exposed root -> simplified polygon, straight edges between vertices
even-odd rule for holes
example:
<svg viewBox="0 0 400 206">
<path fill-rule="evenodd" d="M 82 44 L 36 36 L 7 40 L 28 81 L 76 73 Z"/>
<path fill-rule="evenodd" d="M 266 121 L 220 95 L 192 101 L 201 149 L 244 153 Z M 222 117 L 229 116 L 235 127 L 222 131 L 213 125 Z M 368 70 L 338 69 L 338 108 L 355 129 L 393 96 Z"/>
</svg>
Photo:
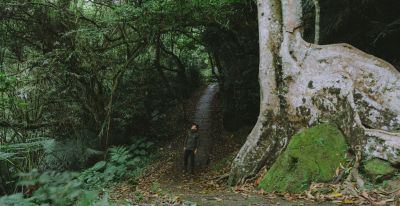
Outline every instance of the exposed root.
<svg viewBox="0 0 400 206">
<path fill-rule="evenodd" d="M 223 174 L 212 178 L 209 180 L 214 180 L 220 183 L 223 182 L 224 182 L 228 179 L 230 174 L 229 173 L 225 173 L 227 174 Z"/>
<path fill-rule="evenodd" d="M 361 154 L 362 154 L 360 147 L 356 147 L 356 153 L 354 163 L 350 173 L 349 174 L 346 179 L 341 186 L 341 190 L 343 194 L 349 195 L 351 196 L 360 197 L 359 194 L 364 188 L 365 183 L 363 179 L 360 177 L 358 169 L 359 169 L 361 160 L 362 158 Z M 357 184 L 354 184 L 354 180 L 355 182 Z"/>
</svg>

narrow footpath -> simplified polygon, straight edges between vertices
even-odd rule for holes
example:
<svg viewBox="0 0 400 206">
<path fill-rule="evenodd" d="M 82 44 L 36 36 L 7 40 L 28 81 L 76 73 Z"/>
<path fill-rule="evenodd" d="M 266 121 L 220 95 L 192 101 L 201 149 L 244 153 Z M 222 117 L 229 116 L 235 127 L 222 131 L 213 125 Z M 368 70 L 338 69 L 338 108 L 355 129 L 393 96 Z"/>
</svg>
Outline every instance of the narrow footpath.
<svg viewBox="0 0 400 206">
<path fill-rule="evenodd" d="M 228 136 L 222 134 L 222 127 L 221 108 L 218 96 L 219 85 L 214 83 L 207 86 L 199 99 L 193 112 L 191 120 L 199 125 L 200 139 L 198 153 L 196 157 L 197 167 L 196 175 L 186 175 L 181 172 L 182 157 L 180 155 L 183 145 L 178 145 L 175 160 L 175 167 L 164 172 L 164 176 L 159 180 L 162 190 L 172 193 L 174 197 L 179 197 L 185 205 L 226 206 L 271 205 L 304 205 L 304 202 L 300 201 L 291 202 L 280 198 L 269 198 L 251 189 L 241 188 L 231 188 L 226 185 L 224 180 L 219 180 L 222 171 L 214 171 L 210 168 L 216 162 L 230 154 L 233 146 L 232 139 Z M 310 202 L 306 205 L 321 205 Z"/>
<path fill-rule="evenodd" d="M 199 136 L 200 136 L 198 152 L 196 156 L 196 166 L 201 168 L 205 168 L 210 162 L 210 154 L 213 149 L 214 141 L 217 138 L 213 132 L 212 127 L 213 120 L 212 122 L 213 113 L 220 109 L 215 106 L 217 105 L 213 103 L 214 98 L 219 88 L 217 83 L 213 83 L 208 86 L 201 97 L 197 104 L 196 108 L 196 112 L 192 121 L 198 124 L 200 129 L 199 130 Z"/>
<path fill-rule="evenodd" d="M 226 179 L 221 179 L 229 170 L 230 161 L 241 145 L 234 142 L 230 133 L 223 132 L 222 123 L 222 115 L 217 84 L 214 83 L 209 85 L 201 91 L 193 96 L 191 103 L 187 105 L 187 111 L 191 121 L 199 124 L 200 139 L 198 152 L 196 156 L 197 167 L 194 175 L 184 174 L 182 165 L 183 161 L 183 145 L 186 134 L 188 128 L 162 148 L 160 160 L 153 164 L 135 187 L 131 187 L 129 183 L 119 185 L 118 189 L 121 198 L 134 200 L 138 194 L 142 194 L 145 198 L 140 203 L 135 205 L 176 205 L 205 206 L 228 206 L 271 205 L 333 205 L 330 203 L 317 203 L 299 200 L 293 201 L 286 200 L 282 197 L 274 195 L 266 195 L 261 193 L 250 184 L 238 187 L 230 187 L 226 185 Z M 225 159 L 229 159 L 223 167 L 215 169 L 217 164 Z"/>
</svg>

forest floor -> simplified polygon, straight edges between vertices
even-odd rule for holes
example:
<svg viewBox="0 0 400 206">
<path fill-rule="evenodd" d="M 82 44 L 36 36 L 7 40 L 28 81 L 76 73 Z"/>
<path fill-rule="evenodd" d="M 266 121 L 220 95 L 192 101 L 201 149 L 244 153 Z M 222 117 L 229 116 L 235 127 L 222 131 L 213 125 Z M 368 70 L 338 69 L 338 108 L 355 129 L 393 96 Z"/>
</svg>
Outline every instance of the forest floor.
<svg viewBox="0 0 400 206">
<path fill-rule="evenodd" d="M 200 130 L 202 130 L 199 151 L 196 158 L 198 163 L 195 174 L 191 175 L 183 173 L 182 159 L 183 148 L 183 144 L 186 133 L 185 127 L 182 130 L 182 134 L 170 141 L 165 143 L 165 145 L 159 148 L 159 154 L 157 159 L 150 167 L 137 184 L 133 185 L 128 181 L 117 185 L 113 190 L 111 194 L 111 199 L 128 201 L 135 205 L 208 205 L 212 206 L 229 205 L 307 205 L 332 205 L 333 203 L 326 202 L 322 204 L 308 200 L 307 196 L 301 195 L 295 196 L 287 194 L 265 194 L 256 188 L 257 179 L 254 183 L 249 183 L 239 187 L 230 187 L 226 185 L 227 176 L 231 160 L 233 159 L 234 155 L 240 148 L 243 139 L 236 136 L 245 136 L 249 131 L 248 129 L 240 134 L 237 133 L 233 134 L 223 130 L 222 123 L 222 115 L 220 103 L 216 85 L 211 85 L 202 89 L 191 98 L 186 104 L 187 111 L 192 120 L 200 124 Z"/>
</svg>

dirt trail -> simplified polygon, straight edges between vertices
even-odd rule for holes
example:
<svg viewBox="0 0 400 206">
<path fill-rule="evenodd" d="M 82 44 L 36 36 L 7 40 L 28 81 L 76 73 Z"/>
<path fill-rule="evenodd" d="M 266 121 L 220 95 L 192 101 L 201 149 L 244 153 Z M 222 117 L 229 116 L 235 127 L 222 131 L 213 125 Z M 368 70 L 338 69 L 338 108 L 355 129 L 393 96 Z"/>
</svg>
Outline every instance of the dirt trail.
<svg viewBox="0 0 400 206">
<path fill-rule="evenodd" d="M 187 108 L 192 121 L 198 123 L 200 127 L 200 143 L 196 160 L 198 164 L 202 168 L 197 167 L 195 175 L 182 174 L 182 156 L 183 142 L 186 132 L 172 140 L 163 148 L 160 160 L 152 166 L 135 189 L 148 194 L 148 196 L 156 196 L 145 201 L 147 204 L 141 203 L 137 205 L 193 205 L 226 206 L 230 205 L 234 206 L 265 205 L 322 205 L 317 203 L 298 201 L 287 201 L 280 197 L 270 198 L 257 192 L 253 189 L 233 188 L 228 187 L 223 180 L 219 182 L 218 178 L 230 169 L 228 168 L 216 170 L 211 168 L 214 164 L 240 148 L 240 144 L 235 143 L 229 134 L 222 132 L 222 125 L 221 110 L 218 93 L 218 84 L 210 84 L 200 93 L 194 95 L 191 102 Z M 169 194 L 169 198 L 160 198 L 160 193 Z M 154 185 L 157 185 L 158 192 L 148 192 L 154 190 Z"/>
<path fill-rule="evenodd" d="M 181 164 L 182 160 L 180 155 L 182 146 L 178 144 L 175 156 L 175 166 L 164 172 L 164 176 L 159 179 L 161 189 L 180 197 L 183 202 L 189 202 L 185 205 L 208 205 L 212 206 L 235 205 L 241 206 L 256 205 L 273 205 L 277 204 L 284 205 L 304 205 L 304 202 L 292 202 L 286 201 L 281 198 L 271 199 L 259 194 L 255 193 L 255 191 L 239 192 L 225 185 L 224 181 L 217 182 L 217 180 L 222 171 L 213 171 L 210 167 L 210 163 L 212 164 L 228 155 L 238 147 L 234 145 L 233 140 L 227 135 L 222 133 L 222 124 L 220 103 L 218 97 L 218 84 L 214 83 L 207 86 L 192 111 L 192 121 L 200 125 L 200 139 L 198 153 L 196 157 L 197 166 L 202 168 L 197 167 L 195 176 L 187 175 L 181 173 Z"/>
<path fill-rule="evenodd" d="M 213 135 L 211 127 L 212 127 L 212 122 L 213 112 L 218 109 L 213 102 L 215 96 L 219 89 L 218 84 L 214 83 L 208 86 L 201 97 L 196 107 L 196 112 L 192 121 L 198 124 L 200 128 L 199 133 L 200 136 L 198 153 L 196 156 L 196 166 L 205 167 L 210 160 L 210 151 L 213 150 L 213 145 L 215 136 Z"/>
</svg>

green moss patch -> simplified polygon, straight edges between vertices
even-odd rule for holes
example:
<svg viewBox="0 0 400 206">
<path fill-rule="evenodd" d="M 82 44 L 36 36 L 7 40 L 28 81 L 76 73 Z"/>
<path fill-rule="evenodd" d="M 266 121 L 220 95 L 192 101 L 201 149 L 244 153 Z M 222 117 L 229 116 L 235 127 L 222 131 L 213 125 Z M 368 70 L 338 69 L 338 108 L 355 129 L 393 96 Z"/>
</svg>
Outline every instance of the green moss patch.
<svg viewBox="0 0 400 206">
<path fill-rule="evenodd" d="M 365 174 L 371 178 L 375 181 L 384 179 L 389 178 L 396 172 L 396 170 L 394 167 L 393 168 L 389 162 L 379 159 L 371 159 L 373 160 L 369 160 L 364 163 L 364 168 Z"/>
<path fill-rule="evenodd" d="M 340 164 L 340 163 L 345 161 L 345 155 L 347 150 L 347 146 L 345 139 L 340 130 L 337 129 L 334 125 L 328 124 L 322 124 L 317 126 L 307 129 L 293 136 L 286 149 L 279 157 L 264 177 L 259 186 L 261 188 L 267 192 L 290 192 L 292 193 L 301 192 L 307 189 L 312 182 L 327 182 L 332 180 L 335 174 L 336 169 Z"/>
<path fill-rule="evenodd" d="M 211 164 L 211 169 L 216 172 L 220 171 L 224 169 L 231 164 L 233 159 L 234 159 L 236 153 L 233 153 L 229 155 Z"/>
</svg>

